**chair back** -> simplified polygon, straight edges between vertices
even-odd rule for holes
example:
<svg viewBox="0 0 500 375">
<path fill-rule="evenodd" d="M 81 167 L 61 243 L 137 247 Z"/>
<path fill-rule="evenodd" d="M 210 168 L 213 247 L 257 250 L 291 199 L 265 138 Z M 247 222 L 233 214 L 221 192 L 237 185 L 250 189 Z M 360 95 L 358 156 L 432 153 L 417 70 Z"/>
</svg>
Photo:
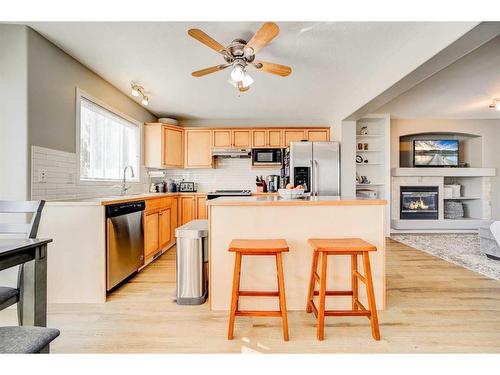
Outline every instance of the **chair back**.
<svg viewBox="0 0 500 375">
<path fill-rule="evenodd" d="M 29 238 L 36 238 L 40 221 L 41 215 L 45 202 L 44 200 L 38 201 L 12 201 L 0 200 L 0 213 L 15 214 L 32 214 L 30 223 L 0 223 L 0 234 L 25 234 Z"/>
</svg>

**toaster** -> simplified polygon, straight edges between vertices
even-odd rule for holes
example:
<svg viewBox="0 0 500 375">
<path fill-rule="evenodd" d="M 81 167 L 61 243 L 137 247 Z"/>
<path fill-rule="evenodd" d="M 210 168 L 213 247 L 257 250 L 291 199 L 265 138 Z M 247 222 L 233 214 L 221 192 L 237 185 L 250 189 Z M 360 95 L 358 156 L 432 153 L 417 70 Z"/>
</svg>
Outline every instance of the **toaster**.
<svg viewBox="0 0 500 375">
<path fill-rule="evenodd" d="M 196 186 L 194 182 L 184 182 L 184 181 L 179 183 L 179 192 L 196 192 Z"/>
</svg>

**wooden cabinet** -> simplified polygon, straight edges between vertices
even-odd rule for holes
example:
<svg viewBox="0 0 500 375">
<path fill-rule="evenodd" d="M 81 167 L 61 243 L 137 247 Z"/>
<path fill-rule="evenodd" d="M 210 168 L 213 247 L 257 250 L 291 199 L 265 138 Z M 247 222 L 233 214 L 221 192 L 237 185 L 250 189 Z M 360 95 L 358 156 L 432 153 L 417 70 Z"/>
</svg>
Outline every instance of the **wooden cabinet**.
<svg viewBox="0 0 500 375">
<path fill-rule="evenodd" d="M 251 147 L 251 129 L 214 129 L 212 132 L 212 147 L 215 148 L 247 148 Z"/>
<path fill-rule="evenodd" d="M 144 238 L 145 236 L 144 245 L 144 255 L 145 259 L 151 256 L 158 250 L 159 246 L 159 213 L 157 212 L 150 213 L 144 214 Z"/>
<path fill-rule="evenodd" d="M 180 219 L 179 226 L 183 225 L 187 223 L 192 220 L 199 219 L 208 219 L 208 209 L 206 205 L 207 197 L 206 195 L 181 195 L 179 198 L 179 212 Z"/>
<path fill-rule="evenodd" d="M 186 129 L 184 134 L 185 140 L 185 168 L 212 168 L 211 146 L 212 142 L 211 136 L 213 132 L 209 129 Z"/>
<path fill-rule="evenodd" d="M 180 211 L 180 221 L 179 226 L 181 226 L 192 220 L 196 219 L 196 204 L 194 195 L 187 195 L 183 196 L 180 196 L 180 205 L 179 203 Z"/>
<path fill-rule="evenodd" d="M 199 219 L 208 219 L 208 208 L 206 204 L 207 200 L 207 196 L 196 196 L 196 218 Z"/>
<path fill-rule="evenodd" d="M 306 131 L 303 130 L 305 129 L 286 129 L 282 132 L 284 132 L 284 146 L 287 147 L 290 145 L 290 142 L 300 141 L 306 139 Z"/>
<path fill-rule="evenodd" d="M 269 147 L 275 148 L 279 148 L 283 147 L 283 131 L 279 129 L 268 129 L 267 131 L 266 129 L 267 137 L 267 143 Z"/>
<path fill-rule="evenodd" d="M 256 129 L 252 130 L 252 147 L 255 148 L 263 148 L 267 147 L 267 130 L 263 129 Z"/>
<path fill-rule="evenodd" d="M 233 130 L 232 133 L 233 143 L 233 147 L 240 148 L 250 148 L 251 146 L 251 130 L 246 130 L 240 129 L 242 130 Z"/>
<path fill-rule="evenodd" d="M 145 149 L 144 153 L 145 159 L 145 166 L 153 168 L 182 168 L 184 164 L 183 145 L 183 136 L 184 130 L 179 127 L 157 123 L 147 123 L 144 127 L 144 141 Z"/>
<path fill-rule="evenodd" d="M 279 148 L 283 147 L 282 136 L 283 130 L 279 129 L 252 129 L 252 148 Z"/>
<path fill-rule="evenodd" d="M 232 131 L 229 129 L 213 129 L 213 134 L 212 147 L 217 148 L 228 148 L 232 147 Z"/>
<path fill-rule="evenodd" d="M 313 130 L 309 129 L 308 131 L 307 129 L 307 135 L 306 139 L 309 141 L 329 141 L 329 130 L 325 129 L 318 129 Z"/>
<path fill-rule="evenodd" d="M 177 217 L 178 213 L 178 197 L 165 197 L 146 200 L 146 206 L 143 218 L 144 232 L 144 255 L 146 260 L 154 255 L 161 250 L 172 245 L 175 240 L 175 231 L 178 221 Z"/>
</svg>

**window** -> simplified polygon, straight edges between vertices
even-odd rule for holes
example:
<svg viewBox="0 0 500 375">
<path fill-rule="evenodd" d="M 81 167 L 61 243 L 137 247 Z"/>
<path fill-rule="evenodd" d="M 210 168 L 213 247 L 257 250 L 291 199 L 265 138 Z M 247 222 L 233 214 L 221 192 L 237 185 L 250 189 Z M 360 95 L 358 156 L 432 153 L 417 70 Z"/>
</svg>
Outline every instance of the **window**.
<svg viewBox="0 0 500 375">
<path fill-rule="evenodd" d="M 140 163 L 140 125 L 133 122 L 95 103 L 88 98 L 79 95 L 80 120 L 79 139 L 80 180 L 118 180 L 122 178 L 124 166 L 131 165 L 134 171 L 135 178 L 127 178 L 131 181 L 139 181 Z"/>
</svg>

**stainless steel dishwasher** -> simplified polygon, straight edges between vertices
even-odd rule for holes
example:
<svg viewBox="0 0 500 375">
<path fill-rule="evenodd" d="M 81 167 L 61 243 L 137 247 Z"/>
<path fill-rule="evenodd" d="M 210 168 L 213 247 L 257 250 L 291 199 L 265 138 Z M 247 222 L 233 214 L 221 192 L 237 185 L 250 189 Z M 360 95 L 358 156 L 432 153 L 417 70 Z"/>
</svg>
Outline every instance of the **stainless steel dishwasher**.
<svg viewBox="0 0 500 375">
<path fill-rule="evenodd" d="M 144 249 L 143 212 L 145 208 L 145 201 L 130 202 L 110 205 L 106 206 L 106 223 L 107 229 L 106 233 L 107 279 L 107 291 L 109 291 L 135 272 L 144 264 Z"/>
</svg>

